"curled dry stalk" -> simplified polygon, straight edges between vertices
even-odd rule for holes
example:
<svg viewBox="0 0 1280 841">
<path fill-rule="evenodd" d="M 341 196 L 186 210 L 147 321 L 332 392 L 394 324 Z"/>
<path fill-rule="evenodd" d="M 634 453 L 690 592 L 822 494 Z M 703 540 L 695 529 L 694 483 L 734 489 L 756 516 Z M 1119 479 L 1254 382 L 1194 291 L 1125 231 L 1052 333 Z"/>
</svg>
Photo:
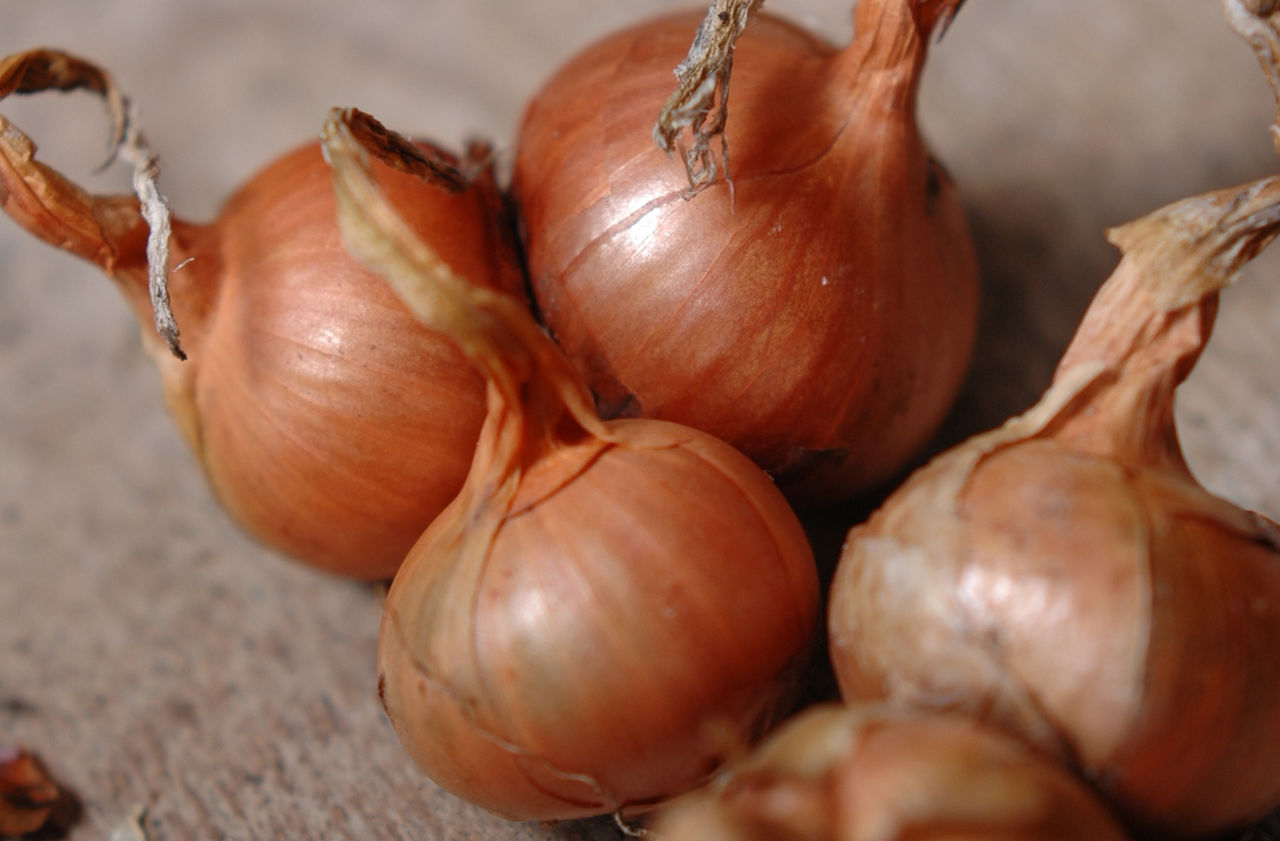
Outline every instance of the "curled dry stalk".
<svg viewBox="0 0 1280 841">
<path fill-rule="evenodd" d="M 678 150 L 684 163 L 690 186 L 689 197 L 714 183 L 718 172 L 716 159 L 711 150 L 712 138 L 720 138 L 720 160 L 726 180 L 732 188 L 727 140 L 724 135 L 728 114 L 729 85 L 735 44 L 753 14 L 763 4 L 763 0 L 713 0 L 696 32 L 688 54 L 674 70 L 678 85 L 665 102 L 653 130 L 654 143 L 666 153 Z M 680 138 L 686 128 L 692 135 L 692 146 L 686 147 Z"/>
<path fill-rule="evenodd" d="M 133 167 L 132 186 L 141 204 L 141 212 L 149 227 L 147 243 L 148 285 L 156 328 L 175 357 L 185 361 L 186 355 L 180 345 L 179 332 L 169 301 L 167 268 L 171 230 L 169 206 L 157 185 L 159 171 L 158 158 L 148 145 L 139 129 L 132 104 L 120 91 L 109 74 L 98 66 L 60 51 L 39 49 L 12 55 L 0 60 L 0 99 L 13 94 L 31 94 L 51 90 L 65 91 L 88 90 L 104 99 L 111 128 L 108 156 L 104 167 L 119 158 Z M 29 145 L 31 141 L 0 115 L 0 137 L 15 145 Z M 33 170 L 38 166 L 28 154 L 18 166 Z M 36 176 L 32 182 L 44 181 Z"/>
</svg>

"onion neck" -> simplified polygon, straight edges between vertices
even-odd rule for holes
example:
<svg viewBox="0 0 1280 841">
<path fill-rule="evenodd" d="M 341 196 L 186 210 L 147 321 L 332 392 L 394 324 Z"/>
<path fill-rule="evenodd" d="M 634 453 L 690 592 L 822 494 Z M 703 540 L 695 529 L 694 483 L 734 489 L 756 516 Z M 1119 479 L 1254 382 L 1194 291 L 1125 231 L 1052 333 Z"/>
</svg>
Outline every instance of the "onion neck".
<svg viewBox="0 0 1280 841">
<path fill-rule="evenodd" d="M 1280 178 L 1269 178 L 1238 188 L 1223 190 L 1178 202 L 1108 233 L 1124 254 L 1118 269 L 1097 293 L 1056 371 L 1054 385 L 1074 379 L 1081 370 L 1093 368 L 1098 372 L 1047 433 L 1082 450 L 1134 464 L 1190 474 L 1178 442 L 1174 416 L 1174 392 L 1192 371 L 1212 332 L 1220 290 L 1234 282 L 1243 266 L 1280 232 Z"/>
<path fill-rule="evenodd" d="M 36 143 L 0 115 L 0 206 L 16 223 L 37 238 L 96 265 L 115 282 L 140 325 L 144 345 L 160 371 L 167 407 L 188 444 L 202 457 L 200 421 L 193 400 L 197 369 L 179 350 L 157 332 L 159 324 L 152 293 L 148 249 L 151 227 L 139 199 L 133 196 L 104 196 L 91 194 L 36 159 Z M 192 258 L 192 265 L 179 272 L 165 293 L 175 300 L 188 351 L 198 354 L 222 276 L 215 229 L 171 220 L 166 269 L 170 270 Z M 128 129 L 124 102 L 108 75 L 97 67 L 62 53 L 37 50 L 0 59 L 0 97 L 15 93 L 35 93 L 48 89 L 88 89 L 104 97 L 113 126 L 113 140 L 120 142 Z"/>
<path fill-rule="evenodd" d="M 91 195 L 35 159 L 35 143 L 0 116 L 0 205 L 13 220 L 31 234 L 53 246 L 67 251 L 93 263 L 112 276 L 140 262 L 145 266 L 145 245 L 147 227 L 135 198 L 128 196 L 99 197 Z"/>
<path fill-rule="evenodd" d="M 526 302 L 504 292 L 481 286 L 455 273 L 423 239 L 408 226 L 372 176 L 373 157 L 395 168 L 432 180 L 426 165 L 408 143 L 368 115 L 353 109 L 333 109 L 322 133 L 326 156 L 333 168 L 340 222 L 348 247 L 360 260 L 386 278 L 423 325 L 453 340 L 484 376 L 488 384 L 488 415 L 467 485 L 484 489 L 506 485 L 523 467 L 567 441 L 579 440 L 584 435 L 607 439 L 610 433 L 596 414 L 588 388 L 553 341 L 538 327 Z"/>
<path fill-rule="evenodd" d="M 146 261 L 149 265 L 148 289 L 155 326 L 176 358 L 186 359 L 169 298 L 167 272 L 172 227 L 168 204 L 157 187 L 158 163 L 131 115 L 127 101 L 104 68 L 58 50 L 34 49 L 0 58 L 0 100 L 14 94 L 32 94 L 51 90 L 64 91 L 85 90 L 95 93 L 104 101 L 111 126 L 111 160 L 121 159 L 133 165 L 133 187 L 141 202 L 136 208 L 147 229 Z M 0 138 L 3 142 L 4 178 L 2 198 L 7 210 L 27 228 L 48 241 L 103 265 L 110 274 L 115 275 L 116 245 L 136 229 L 136 219 L 127 204 L 90 197 L 34 160 L 35 144 L 9 123 L 0 117 Z M 12 189 L 20 184 L 30 189 L 18 188 L 18 200 L 13 200 Z"/>
<path fill-rule="evenodd" d="M 481 436 L 482 445 L 471 470 L 492 477 L 515 474 L 567 444 L 577 442 L 586 436 L 609 441 L 611 434 L 596 412 L 590 392 L 563 352 L 540 329 L 523 303 L 499 292 L 469 317 L 479 325 L 482 334 L 473 334 L 463 349 L 484 375 L 488 386 L 486 423 Z M 445 329 L 446 335 L 457 335 Z"/>
<path fill-rule="evenodd" d="M 948 23 L 964 0 L 861 0 L 855 10 L 854 39 L 833 60 L 830 89 L 841 101 L 872 95 L 885 101 L 883 107 L 894 113 L 914 115 L 918 88 L 926 58 L 928 42 L 936 26 Z"/>
<path fill-rule="evenodd" d="M 1095 300 L 1096 318 L 1086 317 L 1086 325 L 1127 334 L 1123 337 L 1097 335 L 1094 329 L 1079 332 L 1055 374 L 1055 385 L 1076 365 L 1097 365 L 1097 376 L 1050 430 L 1051 437 L 1081 450 L 1127 463 L 1190 475 L 1176 431 L 1174 410 L 1176 390 L 1193 368 L 1211 332 L 1217 305 L 1217 295 L 1171 313 L 1152 312 L 1150 298 L 1132 286 L 1110 285 L 1136 270 L 1122 265 L 1121 272 L 1105 285 Z M 1109 342 L 1118 337 L 1132 341 Z"/>
<path fill-rule="evenodd" d="M 148 261 L 146 249 L 149 226 L 142 213 L 138 198 L 129 195 L 92 195 L 35 158 L 36 146 L 28 137 L 0 116 L 0 208 L 23 229 L 42 241 L 92 263 L 115 281 L 148 339 L 152 338 L 153 310 L 148 288 Z M 193 257 L 194 269 L 178 273 L 172 286 L 184 326 L 193 340 L 198 337 L 220 273 L 215 249 L 208 246 L 217 234 L 212 229 L 174 220 L 169 269 Z"/>
</svg>

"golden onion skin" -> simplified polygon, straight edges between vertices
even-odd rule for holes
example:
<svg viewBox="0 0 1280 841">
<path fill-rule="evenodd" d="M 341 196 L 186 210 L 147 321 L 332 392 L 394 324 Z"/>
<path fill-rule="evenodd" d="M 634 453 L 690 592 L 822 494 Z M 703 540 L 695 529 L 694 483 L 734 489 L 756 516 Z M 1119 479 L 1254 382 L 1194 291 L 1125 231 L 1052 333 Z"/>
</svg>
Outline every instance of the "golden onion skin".
<svg viewBox="0 0 1280 841">
<path fill-rule="evenodd" d="M 179 400 L 192 400 L 196 423 L 191 440 L 222 502 L 247 529 L 288 554 L 334 572 L 361 578 L 389 578 L 420 533 L 461 489 L 485 413 L 484 381 L 449 339 L 422 326 L 383 281 L 349 256 L 338 231 L 330 171 L 314 143 L 278 160 L 231 198 L 215 224 L 217 259 L 224 269 L 218 303 L 189 341 L 195 371 L 185 379 Z M 518 260 L 502 228 L 501 203 L 493 183 L 482 179 L 460 193 L 450 193 L 409 176 L 383 169 L 380 181 L 417 230 L 478 283 L 514 290 L 521 282 Z"/>
<path fill-rule="evenodd" d="M 531 101 L 520 129 L 512 190 L 520 209 L 532 286 L 541 317 L 596 393 L 603 415 L 657 417 L 705 429 L 750 455 L 800 504 L 830 505 L 888 479 L 920 451 L 947 413 L 967 369 L 976 328 L 977 269 L 963 209 L 950 178 L 929 154 L 914 121 L 915 95 L 930 25 L 916 7 L 950 4 L 866 0 L 858 5 L 858 39 L 841 51 L 770 15 L 759 13 L 736 44 L 727 135 L 732 187 L 722 179 L 690 199 L 682 162 L 655 149 L 650 132 L 700 18 L 691 14 L 659 18 L 603 40 L 569 61 Z"/>
<path fill-rule="evenodd" d="M 133 197 L 88 195 L 33 159 L 34 146 L 14 130 L 0 144 L 0 187 L 9 197 L 4 210 L 36 236 L 93 262 L 113 278 L 139 320 L 145 342 L 160 371 L 168 407 L 226 509 L 252 534 L 292 557 L 334 573 L 362 579 L 389 578 L 424 527 L 448 504 L 462 486 L 485 412 L 485 383 L 451 341 L 423 327 L 381 279 L 349 256 L 339 235 L 331 177 L 317 143 L 306 144 L 280 157 L 244 183 L 209 225 L 173 220 L 169 291 L 187 360 L 175 359 L 154 331 L 147 287 L 146 223 Z M 479 283 L 516 292 L 524 283 L 504 203 L 487 167 L 464 189 L 455 193 L 383 167 L 378 178 L 418 232 Z"/>
<path fill-rule="evenodd" d="M 530 465 L 490 544 L 473 551 L 452 507 L 422 536 L 394 581 L 386 603 L 378 650 L 380 692 L 390 720 L 412 757 L 438 784 L 470 801 L 511 819 L 560 819 L 647 808 L 703 781 L 728 756 L 756 739 L 795 701 L 814 640 L 818 606 L 816 567 L 804 533 L 782 497 L 755 465 L 728 446 L 694 430 L 656 421 L 626 420 L 609 424 L 614 444 L 588 437 Z"/>
</svg>

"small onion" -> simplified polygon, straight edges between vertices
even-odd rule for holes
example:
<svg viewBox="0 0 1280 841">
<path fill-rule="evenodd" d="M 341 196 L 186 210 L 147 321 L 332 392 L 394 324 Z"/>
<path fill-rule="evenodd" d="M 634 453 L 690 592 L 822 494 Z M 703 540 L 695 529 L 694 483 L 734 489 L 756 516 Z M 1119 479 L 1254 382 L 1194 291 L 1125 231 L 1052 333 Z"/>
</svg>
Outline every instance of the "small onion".
<svg viewBox="0 0 1280 841">
<path fill-rule="evenodd" d="M 728 767 L 709 787 L 672 803 L 655 818 L 653 835 L 665 841 L 1123 841 L 1125 835 L 1117 821 L 1089 789 L 1062 766 L 1036 754 L 1003 733 L 960 716 L 904 712 L 876 706 L 848 707 L 828 705 L 811 708 L 785 724 L 752 754 Z"/>
<path fill-rule="evenodd" d="M 564 356 L 537 326 L 524 302 L 471 284 L 453 272 L 402 223 L 369 178 L 364 155 L 390 156 L 361 112 L 340 111 L 326 124 L 325 141 L 352 250 L 385 273 L 424 321 L 455 339 L 489 380 L 489 411 L 463 492 L 423 534 L 396 575 L 386 600 L 378 648 L 380 692 L 394 729 L 414 759 L 439 785 L 498 814 L 517 819 L 554 819 L 642 809 L 704 781 L 728 752 L 754 740 L 795 700 L 816 638 L 818 591 L 816 565 L 800 523 L 769 478 L 746 457 L 703 432 L 657 420 L 603 422 L 595 413 L 588 392 Z"/>
<path fill-rule="evenodd" d="M 450 341 L 422 327 L 380 278 L 353 261 L 340 240 L 329 171 L 315 142 L 280 157 L 241 186 L 211 224 L 195 225 L 174 219 L 170 250 L 172 303 L 188 359 L 172 356 L 153 330 L 148 288 L 147 225 L 137 199 L 89 195 L 34 159 L 35 144 L 0 117 L 0 194 L 5 212 L 33 235 L 97 264 L 112 278 L 133 309 L 161 374 L 168 407 L 225 507 L 249 531 L 283 552 L 330 571 L 360 578 L 389 578 L 416 537 L 460 489 L 484 415 L 484 383 Z M 522 289 L 523 278 L 504 205 L 483 148 L 462 161 L 423 143 L 422 154 L 435 162 L 438 176 L 433 183 L 382 167 L 377 177 L 417 231 L 477 282 L 511 290 Z M 30 91 L 76 85 L 115 94 L 110 78 L 99 69 L 59 53 L 38 51 L 8 57 L 0 66 L 0 90 Z M 23 75 L 39 84 L 22 87 Z"/>
<path fill-rule="evenodd" d="M 1280 177 L 1181 201 L 1110 233 L 1125 255 L 1089 308 L 1043 399 L 1028 412 L 947 452 L 916 473 L 865 524 L 851 530 L 833 582 L 828 616 L 832 656 L 844 698 L 965 711 L 1006 728 L 1078 767 L 1134 824 L 1165 837 L 1198 837 L 1245 826 L 1280 805 L 1280 767 L 1274 746 L 1280 737 L 1280 527 L 1211 494 L 1196 482 L 1181 453 L 1174 421 L 1174 393 L 1208 341 L 1220 290 L 1280 231 Z"/>
<path fill-rule="evenodd" d="M 841 51 L 779 19 L 761 13 L 745 30 L 733 51 L 728 174 L 690 197 L 685 168 L 653 146 L 651 130 L 699 19 L 695 14 L 660 17 L 604 39 L 565 64 L 533 99 L 520 126 L 512 189 L 521 213 L 532 287 L 541 317 L 589 383 L 604 415 L 656 417 L 695 426 L 728 441 L 768 470 L 795 502 L 831 504 L 888 479 L 915 457 L 948 412 L 966 371 L 976 327 L 977 271 L 962 206 L 950 178 L 926 148 L 915 120 L 916 94 L 931 30 L 960 4 L 954 0 L 860 0 L 854 40 Z"/>
</svg>

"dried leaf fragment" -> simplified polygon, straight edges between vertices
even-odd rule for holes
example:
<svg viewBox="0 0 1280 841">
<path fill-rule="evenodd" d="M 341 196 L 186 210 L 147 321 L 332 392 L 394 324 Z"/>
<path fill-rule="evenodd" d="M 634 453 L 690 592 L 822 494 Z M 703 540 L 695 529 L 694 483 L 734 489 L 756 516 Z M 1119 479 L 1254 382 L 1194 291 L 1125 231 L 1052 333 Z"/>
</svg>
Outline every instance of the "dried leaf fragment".
<svg viewBox="0 0 1280 841">
<path fill-rule="evenodd" d="M 0 837 L 14 837 L 32 833 L 44 826 L 59 796 L 58 788 L 49 777 L 42 765 L 34 755 L 22 749 L 0 747 Z"/>
</svg>

